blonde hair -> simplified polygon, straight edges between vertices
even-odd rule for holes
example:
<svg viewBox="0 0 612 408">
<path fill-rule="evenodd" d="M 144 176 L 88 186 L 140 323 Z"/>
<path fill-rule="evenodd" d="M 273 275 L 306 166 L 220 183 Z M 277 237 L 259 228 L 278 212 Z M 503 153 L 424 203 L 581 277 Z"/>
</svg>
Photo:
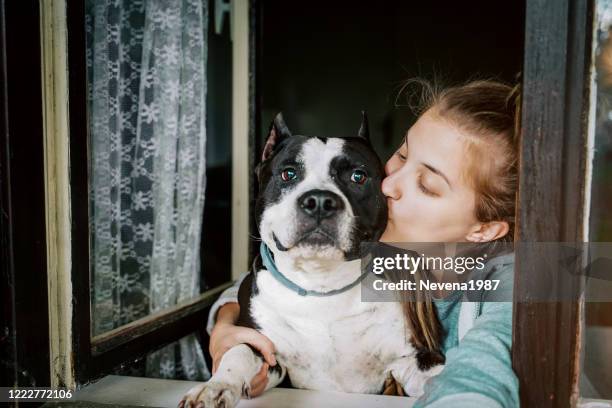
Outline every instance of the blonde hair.
<svg viewBox="0 0 612 408">
<path fill-rule="evenodd" d="M 466 137 L 466 164 L 464 176 L 476 193 L 475 216 L 480 222 L 505 221 L 509 226 L 509 233 L 497 240 L 511 242 L 514 235 L 516 196 L 518 177 L 518 145 L 520 134 L 520 85 L 513 86 L 494 80 L 473 80 L 457 86 L 442 87 L 438 84 L 417 78 L 407 81 L 402 90 L 411 89 L 408 98 L 408 105 L 418 117 L 429 111 L 457 126 Z M 420 293 L 417 299 L 404 299 L 404 312 L 407 324 L 411 330 L 412 342 L 416 346 L 439 354 L 442 334 L 441 326 L 429 295 Z"/>
</svg>

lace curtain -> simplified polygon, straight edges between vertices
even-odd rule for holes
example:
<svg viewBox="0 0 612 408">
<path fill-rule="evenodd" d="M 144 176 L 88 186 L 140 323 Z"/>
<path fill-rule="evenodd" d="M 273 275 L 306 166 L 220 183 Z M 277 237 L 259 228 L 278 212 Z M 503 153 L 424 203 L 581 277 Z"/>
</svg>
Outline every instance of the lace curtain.
<svg viewBox="0 0 612 408">
<path fill-rule="evenodd" d="M 92 333 L 98 335 L 200 294 L 200 275 L 199 254 L 205 187 L 206 101 L 206 82 L 208 11 L 207 0 L 88 0 L 86 20 L 91 162 L 90 175 L 92 263 Z M 196 337 L 192 335 L 148 355 L 142 376 L 204 380 L 210 376 Z"/>
</svg>

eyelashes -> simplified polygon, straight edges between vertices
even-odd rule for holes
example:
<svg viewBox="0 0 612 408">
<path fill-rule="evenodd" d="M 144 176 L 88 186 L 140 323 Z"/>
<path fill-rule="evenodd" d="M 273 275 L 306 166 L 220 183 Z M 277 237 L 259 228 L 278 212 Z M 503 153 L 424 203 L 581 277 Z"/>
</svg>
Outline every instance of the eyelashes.
<svg viewBox="0 0 612 408">
<path fill-rule="evenodd" d="M 428 189 L 423 183 L 423 175 L 421 174 L 420 173 L 417 179 L 417 186 L 421 192 L 428 196 L 433 197 L 437 197 L 440 195 Z M 407 155 L 401 154 L 401 145 L 399 149 L 395 152 L 395 154 L 401 161 L 405 162 L 407 159 Z"/>
<path fill-rule="evenodd" d="M 426 188 L 424 184 L 422 182 L 422 175 L 419 175 L 417 182 L 418 186 L 419 189 L 425 194 L 429 196 L 435 197 L 439 195 Z"/>
</svg>

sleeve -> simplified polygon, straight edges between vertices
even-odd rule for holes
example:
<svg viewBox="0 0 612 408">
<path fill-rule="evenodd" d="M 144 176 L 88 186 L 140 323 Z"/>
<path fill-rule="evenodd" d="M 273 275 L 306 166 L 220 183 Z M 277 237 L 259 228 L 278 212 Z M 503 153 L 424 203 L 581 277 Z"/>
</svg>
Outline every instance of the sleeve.
<svg viewBox="0 0 612 408">
<path fill-rule="evenodd" d="M 228 303 L 238 303 L 238 293 L 240 285 L 249 272 L 244 272 L 236 281 L 232 286 L 223 291 L 217 300 L 213 304 L 209 312 L 206 329 L 207 332 L 210 336 L 215 323 L 216 323 L 216 319 L 217 313 L 220 307 Z"/>
<path fill-rule="evenodd" d="M 447 351 L 445 368 L 439 375 L 429 380 L 425 387 L 425 394 L 415 403 L 414 408 L 437 408 L 451 406 L 455 408 L 481 407 L 488 408 L 515 408 L 520 406 L 518 391 L 518 380 L 512 368 L 511 360 L 512 326 L 512 302 L 483 302 L 481 313 L 476 319 L 472 328 L 468 330 L 458 346 Z M 511 276 L 506 275 L 504 280 L 509 286 L 513 284 Z"/>
</svg>

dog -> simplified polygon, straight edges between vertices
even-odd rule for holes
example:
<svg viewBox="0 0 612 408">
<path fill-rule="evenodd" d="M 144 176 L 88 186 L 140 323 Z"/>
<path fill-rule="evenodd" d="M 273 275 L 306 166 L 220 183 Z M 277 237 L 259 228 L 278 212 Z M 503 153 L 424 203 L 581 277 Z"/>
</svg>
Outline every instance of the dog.
<svg viewBox="0 0 612 408">
<path fill-rule="evenodd" d="M 401 305 L 396 302 L 361 302 L 360 281 L 363 277 L 359 256 L 361 241 L 377 241 L 385 229 L 387 218 L 386 199 L 380 189 L 385 170 L 370 143 L 367 116 L 362 111 L 362 121 L 357 135 L 350 137 L 315 137 L 292 135 L 280 114 L 272 122 L 260 163 L 256 167 L 259 189 L 255 210 L 262 243 L 251 272 L 243 281 L 239 290 L 240 315 L 238 325 L 255 328 L 268 337 L 275 345 L 277 365 L 269 368 L 267 389 L 277 386 L 287 375 L 292 386 L 298 388 L 356 393 L 380 393 L 389 373 L 411 397 L 421 395 L 425 381 L 442 371 L 443 365 L 425 366 L 417 361 L 417 352 L 408 337 Z M 242 344 L 226 351 L 215 374 L 206 382 L 193 387 L 180 402 L 179 406 L 234 407 L 243 395 L 249 397 L 249 383 L 263 365 L 263 357 L 248 345 Z"/>
</svg>

